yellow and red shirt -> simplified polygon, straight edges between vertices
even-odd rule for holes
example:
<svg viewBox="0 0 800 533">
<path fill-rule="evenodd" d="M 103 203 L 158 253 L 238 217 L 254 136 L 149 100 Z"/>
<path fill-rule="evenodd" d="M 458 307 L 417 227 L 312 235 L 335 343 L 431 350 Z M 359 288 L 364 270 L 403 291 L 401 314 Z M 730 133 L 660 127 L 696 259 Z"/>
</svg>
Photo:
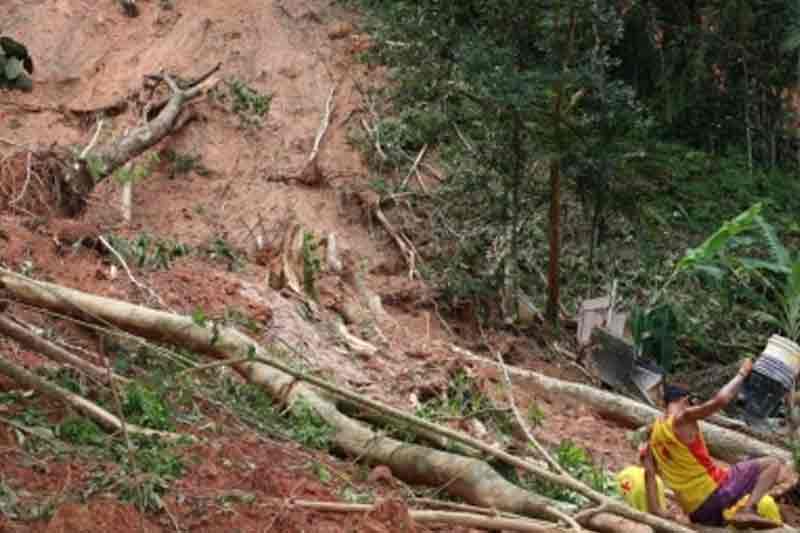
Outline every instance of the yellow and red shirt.
<svg viewBox="0 0 800 533">
<path fill-rule="evenodd" d="M 650 447 L 660 475 L 668 487 L 674 491 L 681 507 L 688 514 L 695 510 L 724 482 L 728 475 L 728 471 L 714 464 L 702 435 L 699 431 L 691 444 L 687 445 L 678 438 L 674 430 L 674 417 L 665 419 L 659 418 L 654 422 L 649 441 Z"/>
</svg>

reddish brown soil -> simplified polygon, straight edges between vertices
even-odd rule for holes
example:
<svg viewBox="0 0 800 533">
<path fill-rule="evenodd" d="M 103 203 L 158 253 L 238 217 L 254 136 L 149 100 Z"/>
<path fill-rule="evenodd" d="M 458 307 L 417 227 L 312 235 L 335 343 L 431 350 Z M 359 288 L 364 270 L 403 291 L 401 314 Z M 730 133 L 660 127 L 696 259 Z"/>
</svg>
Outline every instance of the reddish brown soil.
<svg viewBox="0 0 800 533">
<path fill-rule="evenodd" d="M 446 346 L 451 341 L 465 342 L 478 334 L 469 323 L 454 324 L 460 339 L 451 338 L 431 303 L 429 291 L 418 280 L 411 280 L 390 238 L 367 221 L 353 193 L 366 189 L 370 175 L 358 150 L 349 144 L 349 128 L 356 127 L 364 107 L 359 87 L 367 87 L 382 75 L 357 62 L 354 55 L 370 45 L 354 14 L 324 0 L 139 0 L 140 17 L 123 17 L 116 2 L 90 2 L 71 0 L 3 0 L 3 30 L 27 44 L 37 64 L 32 94 L 0 92 L 0 166 L 18 169 L 0 191 L 13 197 L 23 191 L 27 149 L 54 145 L 84 147 L 92 136 L 98 110 L 127 100 L 128 110 L 106 121 L 101 143 L 137 125 L 146 96 L 142 78 L 163 70 L 189 78 L 222 61 L 219 78 L 240 80 L 274 98 L 261 128 L 242 128 L 239 118 L 207 95 L 189 105 L 201 117 L 151 150 L 162 154 L 160 164 L 134 187 L 133 224 L 124 224 L 119 210 L 120 184 L 108 179 L 93 193 L 87 212 L 76 221 L 31 215 L 13 206 L 0 213 L 0 262 L 6 267 L 93 293 L 158 307 L 158 299 L 137 287 L 95 240 L 99 234 L 132 237 L 145 233 L 207 250 L 219 238 L 243 259 L 234 270 L 226 260 L 199 253 L 176 259 L 167 270 L 132 269 L 136 279 L 148 285 L 172 311 L 187 313 L 200 309 L 211 318 L 235 309 L 256 322 L 263 340 L 281 338 L 309 352 L 307 363 L 342 383 L 398 406 L 411 409 L 421 397 L 441 394 L 454 370 L 470 371 L 485 393 L 502 400 L 499 375 L 460 362 Z M 163 499 L 169 513 L 143 514 L 109 494 L 93 493 L 84 501 L 94 475 L 117 467 L 76 453 L 43 460 L 24 450 L 11 426 L 0 422 L 0 480 L 25 504 L 51 502 L 53 517 L 35 520 L 11 519 L 0 510 L 0 531 L 94 532 L 159 531 L 250 531 L 397 532 L 405 488 L 380 469 L 372 477 L 363 468 L 290 443 L 267 439 L 218 414 L 219 432 L 214 438 L 192 426 L 180 430 L 204 435 L 206 442 L 183 451 L 188 469 Z M 298 317 L 298 299 L 286 291 L 275 292 L 267 285 L 269 244 L 279 241 L 289 221 L 295 221 L 318 237 L 336 233 L 344 261 L 362 274 L 368 287 L 380 295 L 389 317 L 369 340 L 381 346 L 378 355 L 361 360 L 338 348 L 336 340 Z M 538 431 L 542 441 L 553 446 L 568 438 L 590 450 L 595 461 L 614 470 L 635 458 L 621 428 L 611 426 L 586 407 L 518 392 L 523 409 L 535 401 L 546 421 Z M 539 357 L 548 352 L 530 340 L 499 337 L 493 340 L 517 364 L 569 379 L 585 380 L 579 371 Z M 94 354 L 103 353 L 102 341 L 82 327 L 13 304 L 11 312 Z M 346 489 L 390 502 L 368 515 L 312 512 L 290 505 L 290 498 L 338 502 Z M 337 84 L 334 113 L 318 159 L 324 185 L 311 187 L 292 181 L 309 155 L 330 89 Z M 323 273 L 315 319 L 324 324 L 352 290 L 339 276 Z M 204 170 L 174 175 L 165 157 L 169 150 L 201 157 Z M 32 368 L 46 364 L 41 358 L 7 339 L 0 339 L 3 355 Z M 66 415 L 60 405 L 33 396 L 30 400 L 56 423 Z M 0 416 L 22 412 L 26 405 L 0 405 Z M 322 463 L 332 475 L 323 481 L 313 465 Z M 256 252 L 256 237 L 267 242 L 267 251 Z M 0 391 L 17 387 L 3 378 Z M 453 426 L 475 429 L 456 420 Z"/>
</svg>

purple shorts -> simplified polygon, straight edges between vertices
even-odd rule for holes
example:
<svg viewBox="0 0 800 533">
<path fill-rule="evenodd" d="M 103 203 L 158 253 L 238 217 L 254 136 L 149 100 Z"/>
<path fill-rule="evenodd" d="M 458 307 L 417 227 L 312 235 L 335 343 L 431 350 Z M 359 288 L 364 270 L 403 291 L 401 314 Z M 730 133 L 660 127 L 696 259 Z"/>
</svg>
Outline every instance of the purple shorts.
<svg viewBox="0 0 800 533">
<path fill-rule="evenodd" d="M 751 493 L 756 484 L 761 471 L 757 460 L 751 460 L 735 464 L 729 469 L 727 478 L 696 510 L 689 515 L 691 522 L 711 526 L 725 526 L 725 520 L 722 512 L 736 503 L 744 496 Z"/>
</svg>

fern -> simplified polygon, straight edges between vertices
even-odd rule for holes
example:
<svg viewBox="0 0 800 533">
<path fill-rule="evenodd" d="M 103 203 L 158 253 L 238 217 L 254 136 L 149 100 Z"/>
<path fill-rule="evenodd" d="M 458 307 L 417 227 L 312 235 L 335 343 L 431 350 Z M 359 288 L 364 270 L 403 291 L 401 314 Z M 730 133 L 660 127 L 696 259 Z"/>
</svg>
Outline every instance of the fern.
<svg viewBox="0 0 800 533">
<path fill-rule="evenodd" d="M 775 228 L 759 215 L 755 217 L 756 223 L 763 234 L 766 240 L 770 254 L 782 271 L 791 267 L 791 259 L 789 253 L 785 247 L 780 241 Z"/>
</svg>

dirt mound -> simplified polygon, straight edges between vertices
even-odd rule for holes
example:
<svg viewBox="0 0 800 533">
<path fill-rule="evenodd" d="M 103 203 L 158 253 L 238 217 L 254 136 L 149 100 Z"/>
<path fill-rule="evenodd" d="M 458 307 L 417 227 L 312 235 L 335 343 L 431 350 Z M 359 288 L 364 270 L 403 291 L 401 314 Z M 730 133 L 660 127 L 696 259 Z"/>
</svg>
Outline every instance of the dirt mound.
<svg viewBox="0 0 800 533">
<path fill-rule="evenodd" d="M 331 346 L 327 338 L 297 327 L 297 301 L 265 290 L 267 267 L 252 261 L 257 242 L 271 242 L 292 220 L 318 239 L 336 232 L 343 255 L 376 264 L 395 260 L 387 242 L 370 235 L 358 206 L 341 201 L 351 190 L 362 188 L 366 170 L 357 151 L 348 143 L 348 122 L 362 104 L 356 84 L 366 73 L 352 58 L 369 41 L 355 30 L 353 15 L 319 1 L 289 2 L 252 0 L 181 2 L 141 1 L 139 18 L 126 18 L 116 3 L 11 0 L 4 5 L 4 30 L 25 43 L 37 61 L 34 92 L 27 94 L 0 91 L 0 250 L 5 267 L 99 294 L 190 313 L 200 310 L 211 318 L 239 317 L 319 351 L 315 365 L 339 370 L 353 381 L 382 389 L 388 368 L 379 365 L 365 373 Z M 290 497 L 337 502 L 345 490 L 379 497 L 394 490 L 378 482 L 358 482 L 353 466 L 310 455 L 297 446 L 272 443 L 236 427 L 223 417 L 219 423 L 226 437 L 184 452 L 192 466 L 174 485 L 163 501 L 168 513 L 142 515 L 131 504 L 110 500 L 92 489 L 98 474 L 112 472 L 115 466 L 76 458 L 42 469 L 36 462 L 3 462 L 0 472 L 21 515 L 3 520 L 3 531 L 168 531 L 177 527 L 206 531 L 395 531 L 396 516 L 381 506 L 374 515 L 314 512 L 289 505 Z M 201 118 L 163 141 L 133 165 L 143 169 L 134 186 L 132 224 L 124 224 L 120 208 L 121 180 L 109 178 L 95 189 L 85 214 L 78 220 L 60 219 L 50 209 L 57 200 L 46 186 L 48 171 L 31 154 L 46 153 L 54 147 L 76 154 L 88 144 L 101 117 L 105 124 L 97 141 L 106 142 L 141 124 L 146 106 L 153 101 L 144 76 L 164 71 L 184 79 L 197 75 L 221 61 L 218 88 L 189 104 Z M 81 327 L 16 308 L 18 316 L 53 331 L 95 354 L 104 341 Z M 310 154 L 331 88 L 337 86 L 331 122 L 317 157 L 321 186 L 307 187 L 295 180 Z M 40 367 L 44 360 L 6 340 L 1 341 L 13 358 L 29 367 Z M 98 237 L 111 239 L 130 263 L 131 275 L 124 271 Z M 192 252 L 156 257 L 141 251 L 155 242 Z M 236 110 L 236 94 L 267 104 L 262 116 L 250 108 Z M 12 455 L 19 435 L 0 424 Z M 49 405 L 54 424 L 69 416 L 59 405 Z M 335 478 L 322 481 L 312 465 L 323 465 Z M 35 499 L 48 502 L 52 518 L 45 510 L 33 512 Z M 141 253 L 130 256 L 124 242 Z M 87 503 L 80 503 L 81 494 L 93 494 Z"/>
</svg>

